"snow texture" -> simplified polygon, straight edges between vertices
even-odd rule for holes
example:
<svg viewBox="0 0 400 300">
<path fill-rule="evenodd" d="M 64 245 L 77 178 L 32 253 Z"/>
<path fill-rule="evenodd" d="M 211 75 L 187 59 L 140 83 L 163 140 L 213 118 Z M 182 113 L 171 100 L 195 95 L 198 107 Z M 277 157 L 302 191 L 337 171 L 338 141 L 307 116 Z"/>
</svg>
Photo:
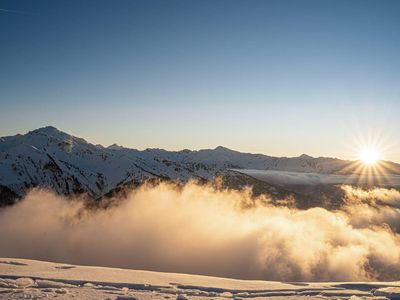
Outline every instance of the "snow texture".
<svg viewBox="0 0 400 300">
<path fill-rule="evenodd" d="M 400 299 L 400 282 L 356 282 L 352 283 L 338 282 L 314 283 L 300 283 L 261 281 L 250 281 L 194 275 L 141 271 L 99 267 L 69 266 L 73 268 L 59 268 L 61 264 L 22 259 L 0 259 L 0 289 L 0 299 L 117 299 L 121 300 L 174 299 L 178 300 L 193 299 L 330 299 L 348 299 L 352 300 L 365 299 Z"/>
</svg>

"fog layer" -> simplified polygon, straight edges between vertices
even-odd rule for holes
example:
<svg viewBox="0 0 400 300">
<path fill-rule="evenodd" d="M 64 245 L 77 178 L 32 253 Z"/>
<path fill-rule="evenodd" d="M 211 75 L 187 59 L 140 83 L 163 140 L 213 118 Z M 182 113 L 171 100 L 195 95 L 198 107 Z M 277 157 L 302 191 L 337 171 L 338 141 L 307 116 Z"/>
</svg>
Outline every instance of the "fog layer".
<svg viewBox="0 0 400 300">
<path fill-rule="evenodd" d="M 249 191 L 229 191 L 190 182 L 181 188 L 166 182 L 155 186 L 145 185 L 131 192 L 126 199 L 114 199 L 113 203 L 118 203 L 107 209 L 86 209 L 82 200 L 61 197 L 45 190 L 32 190 L 19 204 L 0 210 L 0 256 L 39 259 L 70 263 L 213 275 L 239 278 L 293 281 L 348 281 L 371 280 L 400 280 L 400 239 L 397 230 L 400 218 L 400 194 L 394 190 L 383 189 L 363 190 L 345 186 L 345 204 L 340 210 L 330 211 L 320 208 L 302 210 L 272 205 L 267 197 L 254 198 Z"/>
</svg>

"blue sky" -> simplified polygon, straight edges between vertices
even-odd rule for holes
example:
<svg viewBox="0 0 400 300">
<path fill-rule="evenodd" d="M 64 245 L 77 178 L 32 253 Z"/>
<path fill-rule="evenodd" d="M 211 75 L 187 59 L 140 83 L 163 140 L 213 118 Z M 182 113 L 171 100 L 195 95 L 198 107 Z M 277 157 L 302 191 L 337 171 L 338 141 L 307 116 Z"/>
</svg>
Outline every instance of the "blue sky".
<svg viewBox="0 0 400 300">
<path fill-rule="evenodd" d="M 352 158 L 359 139 L 366 141 L 370 135 L 376 136 L 385 149 L 385 158 L 400 161 L 400 150 L 396 142 L 400 140 L 400 1 L 220 1 L 138 1 L 130 0 L 108 1 L 0 1 L 0 136 L 10 135 L 49 125 L 85 138 L 89 141 L 106 145 L 116 143 L 135 148 L 159 147 L 173 150 L 211 148 L 220 145 L 242 151 L 284 156 L 294 156 L 306 153 L 315 156 L 329 156 Z"/>
</svg>

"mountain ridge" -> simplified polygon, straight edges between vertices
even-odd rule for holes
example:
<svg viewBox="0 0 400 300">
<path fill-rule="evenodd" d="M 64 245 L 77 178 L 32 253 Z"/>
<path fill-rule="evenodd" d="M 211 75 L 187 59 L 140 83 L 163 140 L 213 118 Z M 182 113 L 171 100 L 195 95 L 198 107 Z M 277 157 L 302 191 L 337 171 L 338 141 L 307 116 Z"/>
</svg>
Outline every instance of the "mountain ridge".
<svg viewBox="0 0 400 300">
<path fill-rule="evenodd" d="M 160 178 L 185 182 L 190 179 L 209 180 L 218 176 L 232 173 L 232 169 L 272 170 L 309 173 L 330 174 L 352 174 L 357 171 L 356 162 L 334 158 L 320 157 L 316 158 L 303 154 L 298 157 L 275 157 L 262 154 L 243 153 L 220 146 L 212 149 L 169 151 L 162 149 L 153 149 L 149 148 L 142 150 L 127 148 L 115 144 L 107 147 L 91 144 L 82 138 L 70 135 L 52 126 L 47 126 L 30 131 L 25 134 L 20 134 L 0 138 L 0 200 L 4 193 L 22 196 L 30 188 L 38 186 L 52 189 L 58 193 L 67 195 L 82 193 L 86 193 L 94 197 L 100 197 L 125 184 L 143 182 L 144 180 Z M 392 171 L 400 175 L 400 165 L 388 161 L 389 166 L 386 172 Z"/>
</svg>

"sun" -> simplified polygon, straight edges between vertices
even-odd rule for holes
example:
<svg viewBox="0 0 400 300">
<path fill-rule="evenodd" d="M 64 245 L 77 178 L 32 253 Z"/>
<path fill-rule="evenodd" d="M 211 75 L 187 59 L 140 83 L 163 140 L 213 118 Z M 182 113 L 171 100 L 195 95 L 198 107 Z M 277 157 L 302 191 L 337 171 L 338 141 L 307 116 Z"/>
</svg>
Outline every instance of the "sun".
<svg viewBox="0 0 400 300">
<path fill-rule="evenodd" d="M 376 147 L 372 146 L 367 146 L 369 147 L 364 147 L 361 151 L 359 155 L 360 160 L 365 164 L 368 165 L 373 165 L 377 163 L 380 159 L 381 158 L 381 154 L 379 150 Z"/>
</svg>

